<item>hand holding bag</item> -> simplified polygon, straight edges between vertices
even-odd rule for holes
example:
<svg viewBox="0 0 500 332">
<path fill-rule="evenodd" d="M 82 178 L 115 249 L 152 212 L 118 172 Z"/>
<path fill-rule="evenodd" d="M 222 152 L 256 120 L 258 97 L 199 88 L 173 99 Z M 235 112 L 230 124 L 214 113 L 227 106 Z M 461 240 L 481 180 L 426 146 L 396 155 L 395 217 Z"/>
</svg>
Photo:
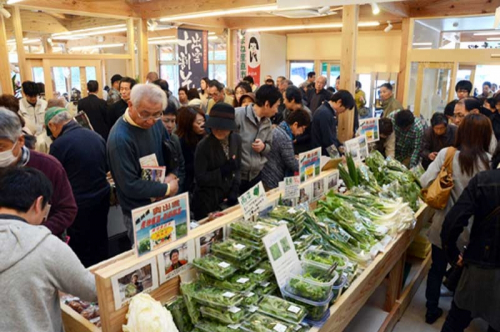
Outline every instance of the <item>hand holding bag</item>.
<svg viewBox="0 0 500 332">
<path fill-rule="evenodd" d="M 457 149 L 453 147 L 449 147 L 447 151 L 444 163 L 437 177 L 431 184 L 428 188 L 422 189 L 421 193 L 424 200 L 426 204 L 435 209 L 440 210 L 444 209 L 447 204 L 452 190 L 454 186 L 453 175 L 453 160 Z"/>
</svg>

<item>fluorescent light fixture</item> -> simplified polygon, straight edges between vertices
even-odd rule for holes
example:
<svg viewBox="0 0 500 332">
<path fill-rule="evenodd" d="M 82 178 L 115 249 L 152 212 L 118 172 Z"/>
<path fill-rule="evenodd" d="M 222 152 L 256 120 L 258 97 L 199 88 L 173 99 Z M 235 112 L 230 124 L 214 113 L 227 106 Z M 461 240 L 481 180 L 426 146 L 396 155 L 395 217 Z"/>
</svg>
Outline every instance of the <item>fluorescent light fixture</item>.
<svg viewBox="0 0 500 332">
<path fill-rule="evenodd" d="M 475 33 L 472 35 L 477 36 L 485 36 L 496 35 L 500 35 L 500 31 L 496 32 L 485 32 Z"/>
<path fill-rule="evenodd" d="M 18 3 L 24 1 L 22 0 L 8 0 L 7 3 L 8 5 Z"/>
<path fill-rule="evenodd" d="M 168 39 L 166 40 L 160 40 L 148 41 L 148 44 L 152 45 L 167 44 L 174 44 L 178 43 L 178 39 Z"/>
<path fill-rule="evenodd" d="M 65 32 L 52 34 L 52 39 L 69 39 L 74 38 L 80 36 L 87 36 L 101 34 L 105 34 L 109 33 L 126 31 L 127 29 L 125 24 L 118 24 L 120 25 L 104 26 L 99 27 L 77 30 L 69 31 Z"/>
<path fill-rule="evenodd" d="M 209 36 L 214 35 L 216 35 L 216 32 L 208 32 L 208 34 Z"/>
<path fill-rule="evenodd" d="M 377 3 L 373 2 L 372 4 L 371 2 L 372 12 L 375 16 L 376 15 L 380 13 L 380 9 Z"/>
<path fill-rule="evenodd" d="M 252 28 L 245 30 L 249 32 L 264 31 L 272 31 L 295 30 L 318 29 L 338 28 L 342 28 L 342 23 L 330 23 L 332 24 L 327 24 L 305 25 L 284 26 L 274 27 L 270 27 Z M 373 21 L 375 22 L 362 22 L 358 23 L 358 27 L 370 27 L 379 26 L 381 23 Z"/>
<path fill-rule="evenodd" d="M 417 42 L 415 43 L 411 44 L 414 46 L 432 46 L 432 42 Z"/>
<path fill-rule="evenodd" d="M 117 43 L 115 44 L 102 44 L 83 46 L 79 46 L 71 47 L 70 50 L 82 50 L 98 48 L 107 48 L 116 47 L 120 47 L 124 45 L 123 43 Z"/>
<path fill-rule="evenodd" d="M 252 12 L 273 11 L 278 9 L 278 5 L 271 5 L 267 6 L 252 7 L 235 9 L 205 12 L 189 14 L 185 15 L 181 15 L 166 17 L 159 19 L 160 22 L 173 21 L 185 19 L 190 19 L 208 17 L 226 16 L 227 15 L 238 14 Z"/>
<path fill-rule="evenodd" d="M 61 36 L 52 36 L 53 41 L 54 40 L 61 40 L 74 39 L 78 39 L 82 37 L 107 34 L 119 32 L 123 32 L 127 31 L 127 28 L 117 28 L 115 29 L 103 30 L 84 33 L 67 35 Z"/>
<path fill-rule="evenodd" d="M 487 38 L 488 41 L 500 41 L 500 37 L 496 37 L 494 38 Z"/>
<path fill-rule="evenodd" d="M 415 48 L 415 50 L 428 50 L 433 48 L 430 47 L 422 47 L 418 48 Z"/>
<path fill-rule="evenodd" d="M 210 36 L 209 35 L 208 40 L 217 40 L 218 38 L 218 36 Z"/>
<path fill-rule="evenodd" d="M 30 44 L 40 42 L 40 39 L 33 39 L 23 38 L 23 44 Z M 16 40 L 14 39 L 9 39 L 11 40 L 7 40 L 7 44 L 14 45 L 12 44 L 16 44 Z"/>
<path fill-rule="evenodd" d="M 148 41 L 158 40 L 169 39 L 177 38 L 174 36 L 164 36 L 162 37 L 154 37 L 148 38 Z"/>
</svg>

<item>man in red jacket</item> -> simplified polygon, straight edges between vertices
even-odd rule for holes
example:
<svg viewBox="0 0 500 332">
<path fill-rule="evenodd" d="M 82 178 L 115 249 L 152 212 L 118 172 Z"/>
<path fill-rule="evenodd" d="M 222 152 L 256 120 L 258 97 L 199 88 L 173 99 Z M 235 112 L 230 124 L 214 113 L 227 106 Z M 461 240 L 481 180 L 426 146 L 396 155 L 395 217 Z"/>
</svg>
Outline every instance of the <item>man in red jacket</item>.
<svg viewBox="0 0 500 332">
<path fill-rule="evenodd" d="M 46 220 L 43 224 L 55 235 L 62 238 L 65 231 L 73 222 L 77 213 L 77 207 L 69 181 L 66 172 L 58 160 L 51 156 L 27 149 L 24 145 L 24 137 L 22 133 L 21 123 L 15 113 L 0 107 L 0 170 L 9 167 L 29 167 L 37 169 L 46 175 L 52 184 L 54 192 L 50 202 L 50 212 Z"/>
</svg>

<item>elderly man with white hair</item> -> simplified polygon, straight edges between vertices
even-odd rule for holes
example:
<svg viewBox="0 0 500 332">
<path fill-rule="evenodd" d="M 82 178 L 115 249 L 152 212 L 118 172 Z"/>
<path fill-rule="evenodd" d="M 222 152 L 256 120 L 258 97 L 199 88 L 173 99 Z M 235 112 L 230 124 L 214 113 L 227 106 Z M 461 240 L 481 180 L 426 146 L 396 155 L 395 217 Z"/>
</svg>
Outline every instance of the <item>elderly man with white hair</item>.
<svg viewBox="0 0 500 332">
<path fill-rule="evenodd" d="M 106 177 L 107 172 L 106 153 L 106 141 L 97 133 L 81 126 L 75 121 L 66 108 L 52 107 L 45 112 L 45 125 L 49 136 L 53 137 L 54 141 L 50 147 L 50 155 L 54 156 L 62 165 L 67 173 L 78 208 L 78 212 L 73 224 L 68 228 L 67 232 L 70 237 L 69 245 L 79 258 L 84 266 L 88 267 L 108 258 L 108 247 L 107 218 L 109 210 L 109 204 L 110 187 Z"/>
<path fill-rule="evenodd" d="M 24 138 L 19 117 L 14 113 L 0 106 L 0 169 L 11 167 L 29 167 L 37 169 L 46 175 L 52 184 L 54 192 L 49 203 L 51 207 L 47 218 L 43 224 L 55 235 L 65 240 L 64 232 L 67 228 L 71 226 L 77 213 L 77 207 L 71 187 L 65 170 L 59 161 L 53 157 L 49 155 L 30 150 L 24 146 Z"/>
<path fill-rule="evenodd" d="M 108 138 L 107 149 L 108 162 L 117 188 L 117 193 L 122 209 L 125 223 L 130 241 L 134 243 L 133 227 L 131 217 L 131 210 L 150 204 L 152 199 L 174 196 L 178 190 L 178 181 L 176 175 L 170 174 L 165 178 L 165 183 L 149 181 L 142 178 L 142 169 L 147 166 L 166 166 L 168 161 L 163 145 L 169 138 L 168 133 L 160 120 L 167 103 L 166 93 L 157 86 L 150 84 L 136 84 L 132 90 L 127 109 L 122 117 L 120 117 L 112 129 Z"/>
<path fill-rule="evenodd" d="M 307 95 L 307 99 L 308 103 L 307 105 L 314 115 L 315 111 L 326 101 L 330 100 L 332 93 L 325 89 L 327 83 L 327 79 L 325 76 L 321 76 L 316 79 L 315 84 L 315 89 L 308 90 Z"/>
</svg>

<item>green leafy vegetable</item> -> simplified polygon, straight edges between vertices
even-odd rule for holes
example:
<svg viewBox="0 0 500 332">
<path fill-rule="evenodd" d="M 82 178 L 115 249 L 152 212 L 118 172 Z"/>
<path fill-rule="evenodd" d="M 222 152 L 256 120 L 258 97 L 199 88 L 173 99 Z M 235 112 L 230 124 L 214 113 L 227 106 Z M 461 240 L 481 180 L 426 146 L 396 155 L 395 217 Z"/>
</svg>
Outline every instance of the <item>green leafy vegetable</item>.
<svg viewBox="0 0 500 332">
<path fill-rule="evenodd" d="M 259 241 L 266 235 L 270 232 L 277 228 L 276 227 L 262 222 L 238 221 L 230 225 L 231 231 L 241 236 L 249 239 L 255 241 Z"/>
<path fill-rule="evenodd" d="M 223 242 L 214 243 L 211 249 L 216 255 L 226 259 L 241 260 L 245 259 L 252 255 L 254 251 L 252 247 L 238 242 L 231 239 L 229 239 Z"/>
<path fill-rule="evenodd" d="M 278 320 L 274 318 L 258 313 L 254 313 L 249 317 L 242 323 L 242 327 L 247 331 L 252 332 L 269 332 L 273 331 L 288 332 L 294 332 L 295 325 L 293 324 Z M 212 332 L 218 332 L 217 330 Z"/>
<path fill-rule="evenodd" d="M 261 263 L 260 263 L 254 271 L 250 274 L 250 278 L 255 282 L 262 282 L 267 280 L 271 278 L 274 274 L 272 267 L 269 261 L 265 261 Z"/>
<path fill-rule="evenodd" d="M 193 261 L 193 265 L 204 272 L 220 280 L 224 280 L 236 272 L 237 270 L 235 266 L 215 256 L 211 255 L 206 256 L 201 258 L 197 258 Z"/>
<path fill-rule="evenodd" d="M 173 317 L 174 322 L 179 331 L 180 332 L 190 332 L 193 330 L 194 326 L 191 321 L 184 299 L 180 296 L 178 296 L 170 303 L 166 307 L 171 313 Z"/>
<path fill-rule="evenodd" d="M 215 279 L 211 277 L 204 274 L 200 275 L 200 281 L 218 288 L 229 290 L 235 292 L 246 292 L 251 290 L 255 288 L 256 283 L 251 279 L 249 274 L 237 273 L 223 281 Z"/>
<path fill-rule="evenodd" d="M 189 283 L 189 289 L 182 289 L 184 295 L 186 293 L 198 302 L 207 306 L 215 307 L 228 308 L 235 306 L 237 306 L 242 302 L 243 298 L 240 294 L 226 290 L 213 287 L 205 285 L 200 282 Z"/>
<path fill-rule="evenodd" d="M 276 318 L 294 323 L 300 323 L 303 319 L 307 313 L 305 308 L 301 305 L 296 304 L 274 296 L 269 295 L 265 295 L 262 300 L 259 304 L 259 311 L 263 313 Z"/>
<path fill-rule="evenodd" d="M 215 322 L 207 320 L 203 320 L 196 324 L 196 328 L 202 331 L 207 332 L 233 332 L 236 330 L 232 328 L 231 328 L 226 324 L 222 324 Z"/>
<path fill-rule="evenodd" d="M 244 310 L 238 307 L 232 307 L 228 309 L 219 309 L 210 307 L 200 306 L 200 311 L 204 318 L 207 318 L 215 320 L 223 324 L 235 324 L 240 322 L 245 317 L 246 313 Z"/>
</svg>

